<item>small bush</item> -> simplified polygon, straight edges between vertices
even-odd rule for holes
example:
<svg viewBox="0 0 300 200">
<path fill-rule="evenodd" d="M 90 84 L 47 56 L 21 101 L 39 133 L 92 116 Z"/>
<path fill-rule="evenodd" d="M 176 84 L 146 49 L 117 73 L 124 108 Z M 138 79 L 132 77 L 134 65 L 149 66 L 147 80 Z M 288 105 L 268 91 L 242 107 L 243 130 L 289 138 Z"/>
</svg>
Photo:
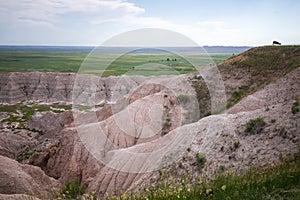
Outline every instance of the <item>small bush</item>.
<svg viewBox="0 0 300 200">
<path fill-rule="evenodd" d="M 73 181 L 75 182 L 70 182 L 65 184 L 65 186 L 62 191 L 61 194 L 62 195 L 66 197 L 66 199 L 79 199 L 84 193 L 86 188 L 85 187 L 80 185 L 79 181 Z"/>
<path fill-rule="evenodd" d="M 225 165 L 220 165 L 219 168 L 220 171 L 224 172 L 226 169 Z"/>
<path fill-rule="evenodd" d="M 264 119 L 261 117 L 254 119 L 250 119 L 247 123 L 246 125 L 245 132 L 249 134 L 256 134 L 262 131 L 262 130 L 265 125 Z"/>
<path fill-rule="evenodd" d="M 236 149 L 240 147 L 240 142 L 239 141 L 235 141 L 233 145 L 234 147 L 234 149 Z"/>
<path fill-rule="evenodd" d="M 18 155 L 16 159 L 17 161 L 21 163 L 23 161 L 27 159 L 29 159 L 29 157 L 36 151 L 29 151 L 27 152 L 23 152 Z"/>
<path fill-rule="evenodd" d="M 292 107 L 291 110 L 293 114 L 297 114 L 295 113 L 299 112 L 299 108 L 297 107 Z"/>
<path fill-rule="evenodd" d="M 286 132 L 285 127 L 280 127 L 279 133 L 281 134 L 279 135 L 284 135 Z"/>
<path fill-rule="evenodd" d="M 234 105 L 242 99 L 245 95 L 246 94 L 242 91 L 234 91 L 231 98 L 230 99 L 228 105 L 227 103 L 227 108 L 229 108 Z"/>
<path fill-rule="evenodd" d="M 209 111 L 207 113 L 206 112 L 204 116 L 206 117 L 212 115 L 212 113 L 213 112 Z"/>
<path fill-rule="evenodd" d="M 184 103 L 184 104 L 188 102 L 189 100 L 189 96 L 187 95 L 181 94 L 177 96 L 177 98 L 180 103 Z"/>
<path fill-rule="evenodd" d="M 197 163 L 199 168 L 202 169 L 204 167 L 206 160 L 205 154 L 199 152 L 198 151 L 195 155 Z"/>
<path fill-rule="evenodd" d="M 296 100 L 293 104 L 292 108 L 291 109 L 292 113 L 295 114 L 299 112 L 299 101 L 297 98 Z"/>
<path fill-rule="evenodd" d="M 277 121 L 275 119 L 271 119 L 271 123 L 275 123 Z"/>
</svg>

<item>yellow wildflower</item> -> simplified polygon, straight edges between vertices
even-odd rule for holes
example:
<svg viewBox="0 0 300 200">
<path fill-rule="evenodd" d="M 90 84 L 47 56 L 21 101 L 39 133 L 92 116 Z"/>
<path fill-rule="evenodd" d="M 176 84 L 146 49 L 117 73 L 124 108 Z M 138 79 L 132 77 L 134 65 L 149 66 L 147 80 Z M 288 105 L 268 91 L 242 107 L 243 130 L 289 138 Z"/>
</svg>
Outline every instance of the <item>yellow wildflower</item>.
<svg viewBox="0 0 300 200">
<path fill-rule="evenodd" d="M 211 189 L 206 189 L 206 193 L 207 195 L 211 194 L 213 190 Z"/>
<path fill-rule="evenodd" d="M 226 190 L 226 185 L 224 185 L 220 188 L 224 191 Z"/>
</svg>

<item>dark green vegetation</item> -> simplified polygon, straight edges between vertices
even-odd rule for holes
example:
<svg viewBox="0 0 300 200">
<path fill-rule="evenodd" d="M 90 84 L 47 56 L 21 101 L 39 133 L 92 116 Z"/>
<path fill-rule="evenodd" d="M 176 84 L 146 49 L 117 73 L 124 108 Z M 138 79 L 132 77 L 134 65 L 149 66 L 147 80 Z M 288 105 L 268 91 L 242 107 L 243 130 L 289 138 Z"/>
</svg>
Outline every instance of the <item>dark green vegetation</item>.
<svg viewBox="0 0 300 200">
<path fill-rule="evenodd" d="M 29 159 L 30 156 L 36 152 L 41 152 L 44 150 L 36 150 L 35 148 L 35 150 L 24 152 L 19 153 L 17 156 L 16 160 L 21 163 L 23 163 L 21 162 L 27 159 Z"/>
<path fill-rule="evenodd" d="M 240 142 L 239 141 L 235 141 L 233 144 L 233 148 L 236 149 L 240 147 Z"/>
<path fill-rule="evenodd" d="M 19 162 L 23 162 L 22 161 L 27 159 L 35 152 L 33 151 L 29 151 L 27 152 L 23 152 L 18 155 L 16 160 Z"/>
<path fill-rule="evenodd" d="M 293 114 L 295 114 L 299 112 L 299 107 L 300 107 L 299 103 L 299 99 L 296 99 L 292 106 L 291 110 Z"/>
<path fill-rule="evenodd" d="M 105 76 L 126 74 L 131 75 L 146 75 L 179 74 L 192 72 L 196 70 L 189 63 L 179 56 L 169 53 L 156 52 L 150 53 L 136 53 L 126 54 L 119 57 L 115 57 L 118 51 L 110 48 L 104 51 L 106 53 L 100 56 L 96 55 L 89 57 L 89 63 L 79 72 Z M 47 72 L 64 72 L 68 73 L 73 72 L 77 73 L 81 65 L 84 60 L 93 48 L 91 47 L 0 47 L 0 73 L 15 72 L 30 72 L 34 71 Z M 199 54 L 195 54 L 195 52 L 184 52 L 184 54 L 193 59 L 198 59 L 200 64 L 207 64 L 212 62 L 212 60 L 216 63 L 220 63 L 231 56 L 232 52 L 209 53 L 209 57 L 206 53 Z M 114 60 L 111 64 L 107 61 Z M 106 68 L 106 63 L 109 66 Z"/>
<path fill-rule="evenodd" d="M 239 102 L 245 95 L 245 94 L 244 90 L 241 90 L 240 87 L 238 91 L 234 91 L 227 105 L 228 109 L 229 108 Z"/>
<path fill-rule="evenodd" d="M 245 130 L 246 133 L 252 135 L 252 134 L 256 134 L 261 132 L 265 124 L 264 119 L 261 117 L 255 119 L 251 119 L 247 122 Z"/>
<path fill-rule="evenodd" d="M 86 189 L 83 185 L 82 187 L 78 181 L 76 181 L 72 182 L 66 183 L 63 189 L 60 194 L 60 196 L 64 199 L 71 199 L 73 200 L 79 198 L 77 199 L 81 199 L 79 197 L 84 194 L 84 193 Z"/>
<path fill-rule="evenodd" d="M 241 86 L 233 91 L 229 98 L 227 107 L 229 108 L 235 104 L 241 99 L 246 96 L 249 95 L 273 81 L 285 75 L 290 72 L 294 69 L 300 66 L 300 46 L 261 46 L 263 47 L 253 48 L 241 54 L 232 57 L 223 63 L 219 65 L 219 70 L 227 72 L 233 72 L 239 73 L 241 78 L 244 77 L 248 77 L 249 79 L 246 84 Z"/>
<path fill-rule="evenodd" d="M 177 96 L 178 101 L 181 103 L 187 103 L 189 100 L 189 96 L 187 95 L 181 94 Z"/>
<path fill-rule="evenodd" d="M 17 103 L 19 104 L 9 105 L 0 105 L 0 112 L 5 112 L 9 113 L 9 117 L 2 120 L 2 122 L 19 122 L 21 123 L 26 122 L 37 112 L 44 112 L 51 111 L 56 113 L 60 113 L 64 111 L 65 110 L 71 110 L 73 106 L 69 105 L 55 103 L 50 105 L 44 104 L 27 104 Z M 21 112 L 21 117 L 20 115 Z"/>
<path fill-rule="evenodd" d="M 199 152 L 198 151 L 195 155 L 196 160 L 199 168 L 202 169 L 204 167 L 206 160 L 205 154 Z"/>
</svg>

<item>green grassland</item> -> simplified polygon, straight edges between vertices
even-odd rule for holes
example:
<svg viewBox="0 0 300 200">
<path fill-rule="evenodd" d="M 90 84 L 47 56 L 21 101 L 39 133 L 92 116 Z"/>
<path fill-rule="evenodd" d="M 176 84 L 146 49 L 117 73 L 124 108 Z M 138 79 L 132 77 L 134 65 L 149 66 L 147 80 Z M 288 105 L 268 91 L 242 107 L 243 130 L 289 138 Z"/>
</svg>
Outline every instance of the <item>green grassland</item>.
<svg viewBox="0 0 300 200">
<path fill-rule="evenodd" d="M 77 72 L 79 68 L 81 63 L 87 55 L 84 53 L 66 53 L 44 52 L 37 52 L 19 51 L 13 52 L 15 51 L 0 51 L 0 73 L 15 72 L 30 72 L 34 71 L 47 72 Z"/>
<path fill-rule="evenodd" d="M 81 65 L 89 53 L 85 51 L 66 51 L 61 52 L 51 51 L 24 51 L 20 50 L 16 51 L 8 50 L 0 50 L 0 73 L 17 72 L 31 72 L 35 71 L 44 72 L 56 72 L 75 73 L 79 71 L 80 73 L 91 74 L 106 76 L 127 74 L 130 75 L 146 75 L 179 74 L 187 73 L 195 71 L 195 68 L 183 58 L 179 56 L 165 53 L 141 54 L 136 53 L 123 55 L 115 58 L 115 54 L 107 54 L 99 56 L 93 56 L 88 59 L 86 59 L 84 67 L 80 68 Z M 198 59 L 197 63 L 205 65 L 206 64 L 214 62 L 217 64 L 222 62 L 233 54 L 228 52 L 220 53 L 211 53 L 209 55 L 198 55 L 193 52 L 188 55 L 191 58 Z M 113 62 L 109 63 L 113 58 Z"/>
<path fill-rule="evenodd" d="M 211 53 L 210 55 L 203 53 L 187 53 L 178 55 L 174 54 L 167 53 L 153 54 L 126 54 L 119 57 L 110 64 L 103 72 L 102 76 L 119 75 L 125 74 L 128 75 L 142 75 L 146 76 L 155 75 L 170 75 L 183 74 L 193 72 L 198 69 L 194 68 L 202 65 L 207 65 L 211 63 L 215 63 L 217 64 L 222 62 L 226 59 L 231 56 L 231 54 L 225 53 Z M 197 66 L 193 66 L 190 61 L 197 63 Z"/>
</svg>

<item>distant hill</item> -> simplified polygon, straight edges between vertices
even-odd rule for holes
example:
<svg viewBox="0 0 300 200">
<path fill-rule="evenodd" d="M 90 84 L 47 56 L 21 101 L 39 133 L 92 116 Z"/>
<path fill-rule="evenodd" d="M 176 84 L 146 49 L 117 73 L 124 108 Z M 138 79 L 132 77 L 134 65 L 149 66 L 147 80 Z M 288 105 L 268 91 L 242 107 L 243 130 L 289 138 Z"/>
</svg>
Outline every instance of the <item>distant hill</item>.
<svg viewBox="0 0 300 200">
<path fill-rule="evenodd" d="M 108 47 L 86 46 L 33 46 L 27 45 L 29 46 L 23 45 L 25 46 L 17 45 L 0 45 L 0 51 L 15 51 L 36 52 L 63 52 L 67 53 L 67 52 L 71 53 L 78 52 L 84 53 L 88 53 L 94 49 L 95 48 L 102 49 L 100 50 L 105 50 L 106 53 L 118 53 L 122 52 L 127 49 L 129 50 L 133 48 L 123 47 Z M 202 48 L 209 53 L 240 53 L 245 51 L 251 48 L 252 47 L 246 46 L 204 46 L 202 47 L 166 47 L 169 49 L 173 49 L 177 51 L 186 52 L 198 52 L 200 48 Z M 158 47 L 163 49 L 165 47 Z M 155 49 L 155 47 L 152 48 Z M 141 47 L 136 47 L 139 48 Z"/>
<path fill-rule="evenodd" d="M 228 53 L 241 53 L 248 50 L 252 48 L 253 47 L 247 46 L 203 46 L 204 49 L 209 53 L 221 53 L 219 52 Z"/>
</svg>

